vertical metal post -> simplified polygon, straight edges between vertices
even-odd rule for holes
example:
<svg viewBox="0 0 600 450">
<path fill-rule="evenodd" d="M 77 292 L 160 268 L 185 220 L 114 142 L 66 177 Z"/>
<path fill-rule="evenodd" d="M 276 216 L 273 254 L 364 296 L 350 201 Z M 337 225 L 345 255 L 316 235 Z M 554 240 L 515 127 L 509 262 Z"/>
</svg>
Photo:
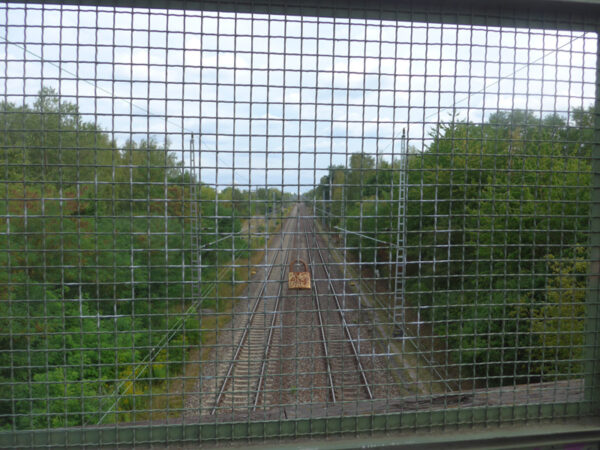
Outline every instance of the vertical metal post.
<svg viewBox="0 0 600 450">
<path fill-rule="evenodd" d="M 406 163 L 407 157 L 406 132 L 404 128 L 401 139 L 401 155 L 398 164 L 398 195 L 396 247 L 395 267 L 391 270 L 394 274 L 394 307 L 393 311 L 394 317 L 394 332 L 396 336 L 403 337 L 405 330 L 405 308 L 404 273 L 406 253 L 405 249 L 406 217 Z M 400 306 L 400 312 L 397 311 Z M 399 313 L 401 317 L 398 317 Z"/>
<path fill-rule="evenodd" d="M 326 217 L 329 213 L 330 207 L 330 201 L 328 202 L 326 198 L 325 191 L 323 191 L 323 201 L 321 205 L 322 210 L 321 211 L 321 222 L 323 226 L 325 225 Z"/>
<path fill-rule="evenodd" d="M 328 200 L 329 200 L 327 220 L 328 225 L 328 229 L 331 230 L 331 218 L 333 209 L 332 198 L 332 176 L 334 172 L 332 170 L 329 177 L 329 196 Z"/>
<path fill-rule="evenodd" d="M 190 187 L 190 224 L 191 252 L 191 271 L 192 301 L 199 301 L 201 294 L 201 272 L 202 268 L 201 255 L 201 223 L 200 219 L 201 211 L 199 184 L 200 178 L 196 176 L 198 165 L 201 162 L 196 160 L 194 135 L 191 133 L 190 146 L 190 175 L 189 179 Z M 201 310 L 200 304 L 197 311 Z M 186 161 L 183 161 L 184 166 Z"/>
</svg>

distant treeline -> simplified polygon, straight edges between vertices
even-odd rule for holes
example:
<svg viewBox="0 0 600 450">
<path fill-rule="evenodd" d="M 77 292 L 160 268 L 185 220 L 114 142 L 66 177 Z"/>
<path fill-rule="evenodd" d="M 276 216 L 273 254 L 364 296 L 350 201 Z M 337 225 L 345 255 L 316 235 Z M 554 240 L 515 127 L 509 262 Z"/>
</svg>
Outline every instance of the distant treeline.
<svg viewBox="0 0 600 450">
<path fill-rule="evenodd" d="M 297 200 L 297 196 L 288 192 L 283 192 L 276 188 L 265 187 L 252 190 L 243 190 L 233 187 L 228 187 L 219 192 L 219 202 L 232 209 L 238 217 L 264 216 L 266 214 L 280 215 L 282 211 L 292 203 Z"/>
<path fill-rule="evenodd" d="M 266 213 L 274 201 L 285 197 L 278 189 L 264 189 L 251 192 L 228 188 L 222 193 L 196 179 L 167 147 L 151 139 L 118 146 L 101 127 L 82 120 L 76 105 L 61 101 L 54 91 L 44 88 L 33 106 L 0 102 L 0 178 L 3 182 L 0 203 L 0 421 L 0 429 L 69 426 L 96 423 L 113 399 L 102 399 L 112 393 L 121 381 L 132 377 L 136 363 L 144 360 L 195 298 L 192 289 L 197 280 L 198 260 L 201 256 L 203 285 L 217 278 L 217 269 L 247 256 L 254 237 L 239 234 L 217 242 L 218 238 L 240 232 L 244 216 Z M 180 370 L 184 348 L 201 342 L 199 319 L 187 317 L 187 331 L 174 337 L 160 362 L 144 372 L 143 378 L 161 380 Z M 122 400 L 119 408 L 141 408 L 142 398 Z M 212 298 L 202 308 L 220 308 Z"/>
<path fill-rule="evenodd" d="M 421 151 L 411 148 L 406 161 L 407 200 L 406 205 L 406 300 L 408 307 L 419 310 L 421 321 L 430 322 L 459 378 L 474 380 L 480 384 L 493 385 L 581 376 L 588 237 L 594 110 L 574 109 L 567 119 L 559 115 L 548 115 L 542 118 L 520 110 L 493 113 L 485 123 L 457 122 L 440 125 L 429 146 Z M 400 162 L 377 161 L 367 154 L 352 154 L 349 167 L 333 166 L 315 189 L 303 197 L 315 201 L 320 211 L 329 217 L 331 225 L 395 244 L 397 227 Z M 347 245 L 361 251 L 361 260 L 366 262 L 381 261 L 381 245 L 354 234 L 347 234 Z"/>
</svg>

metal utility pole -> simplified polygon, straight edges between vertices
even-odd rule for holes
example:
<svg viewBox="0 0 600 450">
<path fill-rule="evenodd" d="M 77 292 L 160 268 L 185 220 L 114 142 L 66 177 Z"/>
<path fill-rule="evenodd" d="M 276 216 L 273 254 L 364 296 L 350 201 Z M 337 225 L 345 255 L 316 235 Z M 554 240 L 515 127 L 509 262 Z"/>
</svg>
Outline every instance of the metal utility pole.
<svg viewBox="0 0 600 450">
<path fill-rule="evenodd" d="M 406 242 L 406 226 L 407 176 L 407 158 L 408 160 L 406 129 L 403 129 L 400 145 L 400 158 L 397 163 L 398 176 L 397 219 L 396 250 L 394 271 L 394 336 L 401 337 L 405 335 L 405 276 L 406 254 L 405 248 Z M 392 165 L 397 164 L 393 160 Z"/>
<path fill-rule="evenodd" d="M 198 184 L 200 180 L 195 178 L 196 168 L 196 157 L 194 135 L 191 133 L 190 144 L 190 169 L 189 186 L 190 196 L 189 200 L 190 208 L 190 239 L 192 290 L 191 297 L 194 301 L 199 299 L 200 293 L 201 269 L 200 230 Z M 184 180 L 184 167 L 182 167 L 182 180 Z"/>
</svg>

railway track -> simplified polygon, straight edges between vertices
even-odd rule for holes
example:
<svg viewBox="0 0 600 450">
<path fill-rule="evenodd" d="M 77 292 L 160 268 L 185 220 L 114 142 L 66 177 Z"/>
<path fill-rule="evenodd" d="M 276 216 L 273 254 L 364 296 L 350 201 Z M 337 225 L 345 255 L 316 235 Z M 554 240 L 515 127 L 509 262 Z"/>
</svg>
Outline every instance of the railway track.
<svg viewBox="0 0 600 450">
<path fill-rule="evenodd" d="M 235 346 L 227 363 L 220 373 L 220 382 L 210 413 L 241 411 L 254 411 L 259 405 L 267 407 L 277 406 L 275 396 L 268 394 L 274 391 L 269 378 L 274 378 L 273 368 L 269 369 L 269 362 L 277 358 L 280 363 L 290 359 L 282 355 L 278 358 L 272 355 L 273 349 L 278 347 L 284 333 L 294 333 L 295 327 L 284 327 L 281 317 L 282 304 L 286 297 L 291 299 L 296 295 L 284 288 L 291 249 L 307 251 L 312 281 L 312 305 L 304 304 L 304 308 L 315 309 L 317 331 L 314 343 L 320 348 L 313 357 L 325 359 L 327 403 L 374 399 L 373 393 L 340 301 L 340 289 L 338 281 L 332 277 L 314 230 L 309 222 L 298 214 L 295 220 L 288 220 L 283 232 L 283 240 L 269 266 L 244 325 L 234 335 Z M 295 240 L 298 235 L 306 244 L 306 249 L 301 249 Z M 306 327 L 315 327 L 315 322 L 297 324 Z M 326 386 L 313 386 L 322 389 Z M 276 293 L 272 291 L 277 284 Z M 280 378 L 283 374 L 274 374 Z"/>
<path fill-rule="evenodd" d="M 244 327 L 238 331 L 236 338 L 237 344 L 222 380 L 210 413 L 213 416 L 220 408 L 228 410 L 255 410 L 263 398 L 263 392 L 266 386 L 266 371 L 270 352 L 278 337 L 274 331 L 278 323 L 281 295 L 284 281 L 282 275 L 275 280 L 278 284 L 276 295 L 266 295 L 267 287 L 274 269 L 278 264 L 278 259 L 282 253 L 283 244 L 276 252 L 262 283 L 251 311 Z M 290 249 L 286 247 L 283 258 L 278 265 L 286 263 Z M 287 222 L 283 234 L 287 233 L 291 221 Z"/>
<path fill-rule="evenodd" d="M 319 242 L 311 225 L 303 218 L 303 230 L 305 235 L 309 257 L 309 264 L 312 269 L 316 313 L 318 317 L 325 357 L 327 361 L 327 368 L 331 401 L 335 402 L 362 399 L 370 400 L 374 398 L 373 393 L 345 316 L 334 281 L 323 257 Z M 312 256 L 316 253 L 317 261 Z M 312 236 L 312 244 L 308 237 Z"/>
<path fill-rule="evenodd" d="M 451 378 L 448 374 L 444 374 L 437 368 L 444 364 L 434 361 L 433 356 L 428 356 L 426 352 L 419 346 L 418 342 L 420 338 L 418 331 L 415 333 L 408 327 L 402 323 L 394 324 L 395 328 L 400 330 L 402 347 L 401 353 L 404 353 L 404 346 L 407 342 L 412 346 L 414 350 L 425 363 L 426 367 L 435 374 L 437 382 L 442 384 L 447 392 L 453 392 L 456 388 L 451 386 L 447 379 Z M 394 308 L 386 301 L 381 298 L 379 293 L 368 283 L 362 283 L 359 279 L 358 284 L 360 284 L 359 292 L 362 302 L 368 306 L 374 314 L 380 313 L 383 317 L 382 323 L 390 322 L 385 317 L 395 317 Z M 381 327 L 380 335 L 384 336 L 389 332 Z M 395 245 L 388 242 L 375 239 L 376 241 L 390 245 L 395 247 Z M 328 213 L 320 208 L 315 208 L 326 215 Z M 346 233 L 348 231 L 338 227 L 334 227 Z M 427 389 L 420 391 L 427 394 Z M 390 334 L 395 332 L 391 329 Z"/>
</svg>

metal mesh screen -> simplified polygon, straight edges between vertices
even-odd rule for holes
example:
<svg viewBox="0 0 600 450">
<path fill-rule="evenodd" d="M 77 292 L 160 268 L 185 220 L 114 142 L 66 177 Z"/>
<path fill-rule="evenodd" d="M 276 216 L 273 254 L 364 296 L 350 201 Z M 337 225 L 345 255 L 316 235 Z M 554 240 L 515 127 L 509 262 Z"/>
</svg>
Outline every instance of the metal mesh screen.
<svg viewBox="0 0 600 450">
<path fill-rule="evenodd" d="M 139 444 L 260 437 L 292 437 L 565 419 L 584 420 L 598 411 L 598 300 L 593 268 L 595 243 L 593 180 L 599 128 L 596 109 L 597 17 L 544 19 L 509 15 L 459 17 L 416 8 L 385 11 L 364 4 L 359 9 L 250 11 L 193 10 L 164 1 L 164 9 L 22 4 L 0 4 L 0 445 Z"/>
</svg>

